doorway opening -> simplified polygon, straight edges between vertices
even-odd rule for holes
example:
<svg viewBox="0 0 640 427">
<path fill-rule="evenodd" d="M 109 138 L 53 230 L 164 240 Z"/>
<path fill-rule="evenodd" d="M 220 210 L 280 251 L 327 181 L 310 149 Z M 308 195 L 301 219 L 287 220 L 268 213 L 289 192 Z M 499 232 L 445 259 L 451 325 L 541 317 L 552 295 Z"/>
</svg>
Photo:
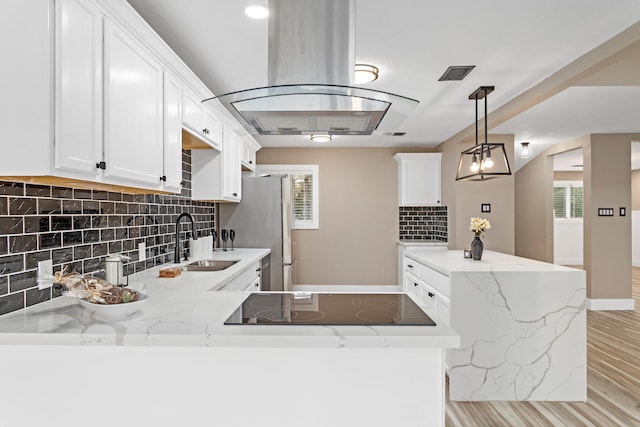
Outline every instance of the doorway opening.
<svg viewBox="0 0 640 427">
<path fill-rule="evenodd" d="M 580 266 L 584 264 L 583 253 L 584 227 L 583 223 L 584 205 L 583 172 L 583 150 L 581 148 L 558 154 L 553 156 L 554 183 L 553 188 L 553 214 L 554 218 L 553 247 L 554 264 Z"/>
</svg>

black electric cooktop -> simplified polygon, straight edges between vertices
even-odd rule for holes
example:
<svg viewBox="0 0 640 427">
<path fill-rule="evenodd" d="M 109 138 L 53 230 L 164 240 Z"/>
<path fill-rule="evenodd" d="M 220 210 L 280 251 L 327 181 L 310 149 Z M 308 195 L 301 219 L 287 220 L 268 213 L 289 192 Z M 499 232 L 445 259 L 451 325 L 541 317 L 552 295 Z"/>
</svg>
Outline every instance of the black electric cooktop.
<svg viewBox="0 0 640 427">
<path fill-rule="evenodd" d="M 244 325 L 248 324 L 263 325 L 393 325 L 416 326 L 435 326 L 435 322 L 406 294 L 396 293 L 369 294 L 363 293 L 356 294 L 338 293 L 339 294 L 298 292 L 292 293 L 269 293 L 262 292 L 251 294 L 223 324 L 228 325 Z"/>
</svg>

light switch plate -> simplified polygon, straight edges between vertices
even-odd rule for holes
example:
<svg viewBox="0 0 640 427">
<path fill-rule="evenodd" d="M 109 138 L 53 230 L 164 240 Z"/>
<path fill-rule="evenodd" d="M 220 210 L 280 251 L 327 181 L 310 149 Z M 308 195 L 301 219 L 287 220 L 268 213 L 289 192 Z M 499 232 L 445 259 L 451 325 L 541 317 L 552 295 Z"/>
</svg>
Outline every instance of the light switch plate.
<svg viewBox="0 0 640 427">
<path fill-rule="evenodd" d="M 49 260 L 39 261 L 38 264 L 37 276 L 38 290 L 46 289 L 52 287 L 53 283 L 53 272 L 52 261 L 50 258 Z"/>
</svg>

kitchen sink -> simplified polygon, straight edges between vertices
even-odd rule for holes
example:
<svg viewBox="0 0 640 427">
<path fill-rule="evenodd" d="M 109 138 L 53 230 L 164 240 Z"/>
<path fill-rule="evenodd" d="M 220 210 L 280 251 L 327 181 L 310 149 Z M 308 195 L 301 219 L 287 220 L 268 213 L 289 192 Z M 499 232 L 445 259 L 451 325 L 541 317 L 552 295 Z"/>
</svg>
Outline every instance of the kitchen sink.
<svg viewBox="0 0 640 427">
<path fill-rule="evenodd" d="M 238 260 L 199 260 L 183 266 L 183 270 L 190 271 L 218 271 L 225 270 L 240 261 Z"/>
</svg>

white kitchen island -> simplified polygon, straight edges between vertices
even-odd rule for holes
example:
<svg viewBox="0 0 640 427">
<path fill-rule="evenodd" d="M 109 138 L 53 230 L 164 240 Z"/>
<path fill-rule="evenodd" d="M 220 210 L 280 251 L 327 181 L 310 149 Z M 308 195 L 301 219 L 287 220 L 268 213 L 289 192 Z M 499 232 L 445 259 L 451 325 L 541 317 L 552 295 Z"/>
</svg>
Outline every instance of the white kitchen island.
<svg viewBox="0 0 640 427">
<path fill-rule="evenodd" d="M 485 250 L 482 261 L 464 260 L 462 251 L 432 250 L 417 249 L 406 253 L 403 265 L 405 289 L 423 299 L 437 319 L 447 322 L 461 335 L 461 347 L 447 351 L 450 400 L 483 400 L 586 401 L 586 275 L 584 271 Z"/>
<path fill-rule="evenodd" d="M 246 250 L 216 254 L 216 258 L 241 259 L 237 265 L 218 273 L 184 272 L 177 278 L 158 278 L 157 268 L 132 276 L 130 285 L 150 296 L 141 311 L 126 319 L 109 322 L 97 320 L 71 298 L 63 297 L 0 317 L 0 359 L 4 366 L 0 391 L 0 411 L 3 425 L 20 426 L 48 425 L 81 426 L 294 426 L 361 425 L 444 426 L 444 349 L 459 345 L 459 336 L 446 325 L 428 327 L 404 326 L 338 326 L 226 325 L 222 324 L 249 294 L 242 292 L 215 292 L 269 252 L 265 250 Z"/>
</svg>

